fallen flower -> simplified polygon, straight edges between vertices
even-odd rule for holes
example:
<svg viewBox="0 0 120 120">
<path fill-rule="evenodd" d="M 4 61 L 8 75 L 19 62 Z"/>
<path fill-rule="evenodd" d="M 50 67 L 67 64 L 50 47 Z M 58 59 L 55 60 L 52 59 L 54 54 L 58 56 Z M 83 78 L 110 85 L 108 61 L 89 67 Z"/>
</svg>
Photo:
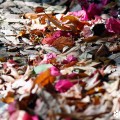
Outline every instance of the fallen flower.
<svg viewBox="0 0 120 120">
<path fill-rule="evenodd" d="M 55 85 L 55 89 L 60 92 L 62 93 L 65 92 L 71 88 L 74 84 L 68 80 L 66 79 L 61 79 L 63 80 L 59 80 Z"/>
<path fill-rule="evenodd" d="M 57 76 L 61 75 L 59 69 L 53 66 L 49 69 L 51 70 L 51 75 L 56 76 Z"/>
<path fill-rule="evenodd" d="M 120 20 L 118 19 L 112 18 L 108 18 L 106 21 L 106 28 L 108 32 L 113 33 L 120 34 Z"/>
<path fill-rule="evenodd" d="M 90 3 L 88 10 L 87 9 L 88 18 L 91 19 L 92 19 L 96 16 L 101 14 L 102 8 L 102 7 L 94 3 L 92 3 L 91 5 Z"/>
<path fill-rule="evenodd" d="M 40 120 L 37 118 L 39 117 L 35 115 L 31 115 L 26 112 L 22 110 L 20 110 L 15 112 L 10 116 L 9 120 L 20 120 L 18 119 L 23 120 Z"/>
<path fill-rule="evenodd" d="M 79 10 L 81 11 L 70 12 L 67 14 L 75 16 L 79 18 L 79 20 L 84 20 L 82 21 L 87 20 L 88 20 L 88 18 L 87 14 L 85 10 Z"/>
</svg>

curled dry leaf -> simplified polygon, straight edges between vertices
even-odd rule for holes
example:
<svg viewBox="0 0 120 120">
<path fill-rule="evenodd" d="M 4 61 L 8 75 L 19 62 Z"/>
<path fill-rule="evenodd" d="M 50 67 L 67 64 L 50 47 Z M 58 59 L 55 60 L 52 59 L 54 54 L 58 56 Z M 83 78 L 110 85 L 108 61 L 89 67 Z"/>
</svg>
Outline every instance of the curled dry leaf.
<svg viewBox="0 0 120 120">
<path fill-rule="evenodd" d="M 68 16 L 64 16 L 62 19 L 63 22 L 70 21 L 67 23 L 73 23 L 77 29 L 78 30 L 82 30 L 85 24 L 86 25 L 91 25 L 86 21 L 78 21 L 80 20 L 76 17 L 71 15 L 66 15 Z"/>
<path fill-rule="evenodd" d="M 56 20 L 52 17 L 50 17 L 50 16 L 46 14 L 46 16 L 47 16 L 49 21 L 53 23 L 55 26 L 62 30 L 70 30 L 70 28 L 61 23 L 57 20 Z"/>
</svg>

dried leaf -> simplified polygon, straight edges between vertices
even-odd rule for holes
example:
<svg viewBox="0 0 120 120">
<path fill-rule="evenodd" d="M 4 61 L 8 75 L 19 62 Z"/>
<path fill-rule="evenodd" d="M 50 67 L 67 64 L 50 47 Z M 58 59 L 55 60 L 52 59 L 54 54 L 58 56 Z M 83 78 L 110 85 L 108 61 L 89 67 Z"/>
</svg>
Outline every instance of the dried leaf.
<svg viewBox="0 0 120 120">
<path fill-rule="evenodd" d="M 62 37 L 64 36 L 57 38 L 54 42 L 53 40 L 52 46 L 53 46 L 59 50 L 61 50 L 62 51 L 65 46 L 67 46 L 71 48 L 72 46 L 73 48 L 74 43 L 71 37 Z"/>
<path fill-rule="evenodd" d="M 31 34 L 33 34 L 41 36 L 43 35 L 41 30 L 37 29 L 33 29 L 35 30 L 31 30 L 30 33 Z"/>
<path fill-rule="evenodd" d="M 44 12 L 44 8 L 42 7 L 36 7 L 35 10 L 36 13 L 39 13 Z"/>
<path fill-rule="evenodd" d="M 49 21 L 51 22 L 57 27 L 62 30 L 70 30 L 70 28 L 65 26 L 65 25 L 56 20 L 52 17 L 50 17 L 50 16 L 46 14 L 46 16 L 47 16 Z"/>
<path fill-rule="evenodd" d="M 38 84 L 39 86 L 43 86 L 43 87 L 49 84 L 51 84 L 55 81 L 55 77 L 51 75 L 50 69 L 47 69 L 47 70 L 43 72 L 39 75 L 37 77 L 35 80 L 35 84 Z"/>
<path fill-rule="evenodd" d="M 14 102 L 14 98 L 13 93 L 9 92 L 6 97 L 1 99 L 1 101 L 9 104 Z"/>
<path fill-rule="evenodd" d="M 95 54 L 95 58 L 99 56 L 99 57 L 102 56 L 100 57 L 107 56 L 109 55 L 109 51 L 107 47 L 103 44 L 99 47 L 99 48 Z"/>
<path fill-rule="evenodd" d="M 91 36 L 93 37 L 90 37 L 83 39 L 83 41 L 88 42 L 92 42 L 96 41 L 101 37 L 95 36 Z"/>
<path fill-rule="evenodd" d="M 19 32 L 19 36 L 24 36 L 26 34 L 26 30 L 23 30 Z"/>
<path fill-rule="evenodd" d="M 77 29 L 78 30 L 82 30 L 85 24 L 86 25 L 91 25 L 86 21 L 79 21 L 77 18 L 77 17 L 70 15 L 66 15 L 68 16 L 64 16 L 62 19 L 63 22 L 67 22 L 65 21 L 69 20 L 69 23 L 73 23 Z"/>
<path fill-rule="evenodd" d="M 68 63 L 65 65 L 61 67 L 64 68 L 70 67 L 76 64 L 78 62 L 76 61 L 72 61 Z"/>
</svg>

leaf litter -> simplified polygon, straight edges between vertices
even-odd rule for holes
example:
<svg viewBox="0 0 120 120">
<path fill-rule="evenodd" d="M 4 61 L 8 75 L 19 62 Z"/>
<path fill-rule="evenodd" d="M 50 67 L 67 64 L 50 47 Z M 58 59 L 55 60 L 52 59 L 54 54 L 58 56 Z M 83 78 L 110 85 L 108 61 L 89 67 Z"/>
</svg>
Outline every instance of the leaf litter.
<svg viewBox="0 0 120 120">
<path fill-rule="evenodd" d="M 5 113 L 7 118 L 11 120 L 16 116 L 21 119 L 26 120 L 30 119 L 35 120 L 43 119 L 48 120 L 96 120 L 100 119 L 102 120 L 113 119 L 113 115 L 116 110 L 120 110 L 119 96 L 120 90 L 119 91 L 120 84 L 119 61 L 115 59 L 120 57 L 119 53 L 120 51 L 120 37 L 119 33 L 120 19 L 107 18 L 107 20 L 100 17 L 95 19 L 87 18 L 87 20 L 80 19 L 81 16 L 77 16 L 78 13 L 73 12 L 66 14 L 60 14 L 46 13 L 43 7 L 38 7 L 35 9 L 35 13 L 27 13 L 23 15 L 23 19 L 29 19 L 30 23 L 26 24 L 24 29 L 20 31 L 16 36 L 17 43 L 12 43 L 8 45 L 9 52 L 18 52 L 13 55 L 8 57 L 4 57 L 0 56 L 0 100 L 8 105 Z M 105 8 L 112 6 L 109 3 Z M 14 45 L 16 49 L 12 49 Z M 97 32 L 100 30 L 102 32 Z"/>
</svg>

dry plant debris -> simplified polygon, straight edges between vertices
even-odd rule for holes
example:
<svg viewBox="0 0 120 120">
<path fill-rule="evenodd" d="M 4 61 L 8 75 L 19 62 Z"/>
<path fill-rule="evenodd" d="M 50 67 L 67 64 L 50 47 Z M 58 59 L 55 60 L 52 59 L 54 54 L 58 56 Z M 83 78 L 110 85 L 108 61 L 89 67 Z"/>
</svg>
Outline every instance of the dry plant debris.
<svg viewBox="0 0 120 120">
<path fill-rule="evenodd" d="M 18 120 L 19 118 L 22 120 L 92 120 L 99 120 L 97 119 L 106 120 L 110 120 L 114 119 L 113 113 L 117 110 L 120 110 L 120 72 L 119 74 L 120 66 L 120 52 L 120 20 L 111 16 L 98 16 L 103 9 L 114 8 L 118 2 L 110 3 L 106 0 L 105 0 L 103 8 L 98 8 L 97 4 L 93 3 L 88 7 L 88 3 L 83 4 L 84 10 L 79 11 L 75 12 L 67 12 L 66 14 L 62 14 L 46 13 L 43 7 L 35 7 L 35 13 L 27 13 L 22 15 L 23 19 L 29 19 L 29 23 L 25 24 L 25 27 L 16 35 L 17 43 L 13 43 L 8 45 L 8 51 L 11 52 L 18 51 L 18 54 L 14 54 L 13 56 L 5 57 L 0 56 L 0 87 L 1 101 L 9 105 L 1 116 L 1 120 L 6 120 L 5 117 L 11 120 Z M 24 51 L 20 50 L 24 47 Z"/>
</svg>

